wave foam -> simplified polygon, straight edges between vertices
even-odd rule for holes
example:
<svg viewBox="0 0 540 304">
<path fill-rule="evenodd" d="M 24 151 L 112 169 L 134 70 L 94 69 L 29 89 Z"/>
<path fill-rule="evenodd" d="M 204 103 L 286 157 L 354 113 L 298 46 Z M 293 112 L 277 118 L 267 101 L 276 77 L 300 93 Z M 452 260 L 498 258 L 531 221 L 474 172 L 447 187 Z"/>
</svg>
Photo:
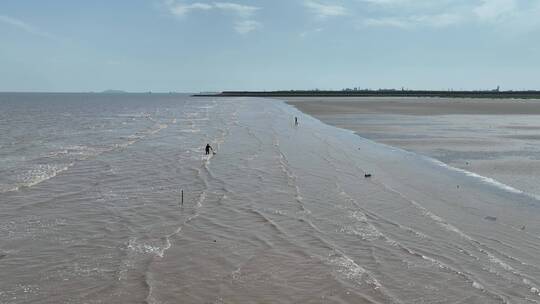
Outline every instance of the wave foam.
<svg viewBox="0 0 540 304">
<path fill-rule="evenodd" d="M 478 179 L 484 183 L 495 187 L 508 192 L 516 194 L 524 195 L 534 199 L 540 201 L 540 196 L 520 190 L 496 180 L 496 179 L 480 175 L 476 173 L 459 168 L 451 166 L 441 161 L 434 159 L 430 159 L 432 163 L 449 170 L 465 174 L 466 176 Z"/>
<path fill-rule="evenodd" d="M 127 245 L 128 249 L 141 254 L 152 254 L 162 258 L 164 256 L 164 252 L 169 249 L 171 245 L 168 239 L 165 240 L 165 244 L 159 244 L 147 243 L 139 241 L 135 238 L 130 238 Z"/>
<path fill-rule="evenodd" d="M 50 179 L 67 170 L 74 164 L 70 163 L 68 164 L 51 164 L 39 165 L 23 174 L 19 176 L 19 181 L 16 187 L 17 190 L 23 187 L 31 187 Z"/>
<path fill-rule="evenodd" d="M 342 275 L 346 278 L 354 281 L 359 284 L 366 283 L 370 285 L 375 289 L 379 289 L 383 286 L 379 281 L 371 276 L 366 270 L 351 259 L 347 256 L 340 254 L 334 253 L 329 256 L 327 261 L 329 265 L 335 266 L 338 273 Z"/>
</svg>

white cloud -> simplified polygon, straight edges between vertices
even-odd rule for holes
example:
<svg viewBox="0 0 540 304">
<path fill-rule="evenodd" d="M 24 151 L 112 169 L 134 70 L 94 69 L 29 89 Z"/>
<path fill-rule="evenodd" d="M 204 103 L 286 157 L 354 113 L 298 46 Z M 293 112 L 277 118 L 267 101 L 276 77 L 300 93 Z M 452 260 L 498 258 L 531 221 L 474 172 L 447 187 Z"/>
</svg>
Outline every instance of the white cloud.
<svg viewBox="0 0 540 304">
<path fill-rule="evenodd" d="M 231 13 L 238 17 L 247 18 L 251 16 L 261 8 L 229 2 L 219 2 L 205 3 L 199 2 L 187 3 L 182 1 L 169 0 L 165 2 L 171 13 L 178 16 L 183 16 L 191 12 L 199 10 L 217 10 Z"/>
<path fill-rule="evenodd" d="M 299 36 L 302 38 L 304 38 L 312 34 L 314 34 L 322 32 L 325 29 L 321 28 L 314 28 L 316 29 L 305 31 L 300 33 Z"/>
<path fill-rule="evenodd" d="M 483 21 L 495 21 L 505 17 L 509 17 L 510 15 L 514 14 L 517 8 L 517 2 L 514 0 L 482 0 L 480 5 L 474 8 L 474 12 L 479 19 Z"/>
<path fill-rule="evenodd" d="M 239 33 L 240 34 L 245 34 L 249 33 L 258 29 L 262 26 L 259 22 L 252 20 L 243 20 L 235 23 L 234 27 L 235 31 Z"/>
<path fill-rule="evenodd" d="M 325 18 L 330 17 L 343 16 L 348 14 L 347 10 L 344 6 L 329 4 L 322 4 L 322 3 L 309 0 L 304 1 L 305 8 L 306 7 L 319 18 Z"/>
<path fill-rule="evenodd" d="M 433 27 L 445 27 L 459 24 L 463 21 L 463 17 L 461 15 L 450 13 L 443 13 L 441 14 L 427 15 L 417 16 L 412 18 L 417 24 L 430 26 Z"/>
<path fill-rule="evenodd" d="M 491 26 L 497 30 L 504 30 L 512 33 L 521 32 L 523 33 L 538 30 L 540 29 L 540 0 L 480 0 L 481 3 L 473 9 L 474 17 L 479 24 L 485 24 Z"/>
<path fill-rule="evenodd" d="M 528 10 L 522 12 L 517 16 L 513 19 L 512 26 L 519 29 L 531 30 L 540 29 L 540 1 L 535 2 Z"/>
<path fill-rule="evenodd" d="M 257 11 L 261 8 L 257 7 L 227 2 L 215 2 L 214 5 L 215 8 L 220 9 L 224 11 L 228 11 L 238 15 L 242 17 L 247 17 L 246 18 L 251 16 Z"/>
<path fill-rule="evenodd" d="M 383 18 L 368 18 L 363 20 L 363 24 L 364 26 L 375 27 L 388 27 L 407 28 L 411 26 L 410 22 L 406 20 L 398 18 L 392 17 L 385 17 Z"/>
<path fill-rule="evenodd" d="M 58 39 L 57 37 L 51 34 L 36 27 L 18 19 L 3 15 L 0 15 L 0 22 L 7 24 L 11 26 L 32 34 L 43 37 L 56 40 Z"/>
<path fill-rule="evenodd" d="M 370 3 L 382 5 L 395 4 L 401 4 L 411 2 L 410 0 L 362 0 L 360 1 Z"/>
<path fill-rule="evenodd" d="M 189 4 L 177 3 L 171 3 L 169 6 L 171 12 L 175 15 L 179 16 L 183 16 L 195 10 L 209 10 L 213 8 L 213 6 L 203 3 L 193 3 Z"/>
<path fill-rule="evenodd" d="M 497 30 L 504 29 L 510 29 L 516 31 L 525 31 L 540 28 L 540 0 L 442 0 L 438 1 L 426 0 L 355 0 L 370 12 L 370 16 L 360 17 L 360 24 L 364 27 L 382 27 L 411 28 L 424 27 L 441 28 L 460 25 L 475 24 L 479 26 L 494 26 Z"/>
<path fill-rule="evenodd" d="M 234 30 L 240 34 L 246 34 L 256 30 L 263 25 L 259 22 L 252 19 L 253 15 L 262 8 L 230 2 L 219 2 L 205 3 L 199 2 L 187 3 L 183 1 L 171 0 L 167 0 L 165 3 L 171 13 L 179 17 L 182 17 L 194 11 L 219 11 L 231 14 L 236 20 L 234 23 Z"/>
<path fill-rule="evenodd" d="M 461 16 L 453 14 L 438 14 L 434 15 L 422 15 L 398 18 L 397 17 L 377 18 L 369 18 L 364 20 L 363 23 L 364 26 L 373 27 L 391 27 L 404 28 L 427 27 L 441 28 L 459 24 L 462 20 Z"/>
</svg>

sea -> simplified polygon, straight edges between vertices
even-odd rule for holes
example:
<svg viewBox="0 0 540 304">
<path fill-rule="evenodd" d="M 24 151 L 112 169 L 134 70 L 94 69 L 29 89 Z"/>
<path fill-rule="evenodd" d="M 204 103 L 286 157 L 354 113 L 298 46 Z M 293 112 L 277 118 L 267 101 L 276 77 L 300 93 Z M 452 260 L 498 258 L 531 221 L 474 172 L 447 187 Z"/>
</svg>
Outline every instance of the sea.
<svg viewBox="0 0 540 304">
<path fill-rule="evenodd" d="M 247 98 L 197 98 L 181 94 L 20 93 L 0 93 L 0 303 L 510 303 L 540 303 L 540 202 L 538 197 L 493 179 L 450 166 L 438 160 L 360 137 L 352 132 L 327 125 L 278 100 Z M 215 153 L 205 155 L 205 144 L 211 144 Z"/>
</svg>

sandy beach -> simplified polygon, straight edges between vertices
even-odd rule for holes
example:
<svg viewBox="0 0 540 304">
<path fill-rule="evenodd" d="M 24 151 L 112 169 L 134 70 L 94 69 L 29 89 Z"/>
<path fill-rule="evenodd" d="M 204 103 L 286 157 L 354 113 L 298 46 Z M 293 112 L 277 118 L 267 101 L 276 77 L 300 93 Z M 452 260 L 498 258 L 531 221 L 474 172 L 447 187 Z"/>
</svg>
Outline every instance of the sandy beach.
<svg viewBox="0 0 540 304">
<path fill-rule="evenodd" d="M 286 101 L 306 113 L 314 116 L 326 123 L 353 131 L 362 137 L 432 157 L 452 166 L 493 178 L 524 191 L 540 194 L 540 181 L 538 174 L 540 167 L 540 116 L 540 100 L 482 99 L 407 98 L 291 98 Z"/>
</svg>

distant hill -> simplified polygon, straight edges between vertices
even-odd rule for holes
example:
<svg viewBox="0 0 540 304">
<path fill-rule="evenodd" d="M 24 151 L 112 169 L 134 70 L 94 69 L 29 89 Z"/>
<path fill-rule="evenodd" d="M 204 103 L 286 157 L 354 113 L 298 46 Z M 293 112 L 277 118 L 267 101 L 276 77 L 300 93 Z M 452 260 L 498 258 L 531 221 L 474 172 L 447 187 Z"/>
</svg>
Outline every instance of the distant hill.
<svg viewBox="0 0 540 304">
<path fill-rule="evenodd" d="M 108 90 L 103 91 L 100 93 L 107 94 L 124 94 L 128 93 L 128 92 L 120 90 L 116 90 L 110 89 Z"/>
</svg>

